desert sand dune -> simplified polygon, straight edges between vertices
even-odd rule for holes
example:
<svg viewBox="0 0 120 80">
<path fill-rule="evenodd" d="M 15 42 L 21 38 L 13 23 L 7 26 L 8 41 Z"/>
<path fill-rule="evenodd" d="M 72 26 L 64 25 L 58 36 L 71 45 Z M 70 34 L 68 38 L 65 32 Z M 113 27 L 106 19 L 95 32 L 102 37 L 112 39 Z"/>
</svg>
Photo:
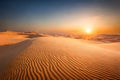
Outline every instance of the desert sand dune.
<svg viewBox="0 0 120 80">
<path fill-rule="evenodd" d="M 60 80 L 69 79 L 67 80 L 74 79 L 72 80 L 79 79 L 85 80 L 92 79 L 116 79 L 120 79 L 120 55 L 119 51 L 109 51 L 108 49 L 104 49 L 98 46 L 86 43 L 84 43 L 80 41 L 75 39 L 57 37 L 40 37 L 42 38 L 37 38 L 33 41 L 32 41 L 31 45 L 21 52 L 20 53 L 17 57 L 14 58 L 14 61 L 12 61 L 8 68 L 5 69 L 0 76 L 0 80 Z M 23 46 L 27 43 L 26 42 L 22 44 L 15 47 Z"/>
<path fill-rule="evenodd" d="M 2 70 L 4 70 L 4 68 L 5 68 L 9 65 L 10 61 L 11 63 L 13 59 L 18 55 L 19 55 L 20 52 L 24 50 L 27 46 L 29 46 L 32 41 L 32 39 L 30 40 L 28 40 L 15 44 L 4 46 L 0 46 L 0 69 L 1 73 L 0 71 L 1 74 Z"/>
<path fill-rule="evenodd" d="M 0 46 L 7 45 L 15 44 L 23 41 L 28 39 L 27 36 L 28 35 L 20 35 L 20 32 L 8 31 L 4 31 L 6 32 L 0 32 Z"/>
</svg>

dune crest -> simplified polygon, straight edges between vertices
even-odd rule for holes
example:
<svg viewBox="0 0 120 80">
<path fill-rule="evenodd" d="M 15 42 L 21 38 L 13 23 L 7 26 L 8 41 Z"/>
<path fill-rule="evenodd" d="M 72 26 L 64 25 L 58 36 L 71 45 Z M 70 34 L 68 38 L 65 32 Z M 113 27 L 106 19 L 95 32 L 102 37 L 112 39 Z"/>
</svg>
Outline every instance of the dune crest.
<svg viewBox="0 0 120 80">
<path fill-rule="evenodd" d="M 20 32 L 8 31 L 4 31 L 6 32 L 0 32 L 0 40 L 1 38 L 0 42 L 0 46 L 5 45 L 15 44 L 16 43 L 21 42 L 28 39 L 27 36 L 28 35 L 20 35 Z"/>
<path fill-rule="evenodd" d="M 31 38 L 38 37 L 40 37 L 40 35 L 34 32 L 18 32 L 7 30 L 8 31 L 0 32 L 0 46 L 7 45 L 9 45 L 21 42 L 27 40 Z"/>
</svg>

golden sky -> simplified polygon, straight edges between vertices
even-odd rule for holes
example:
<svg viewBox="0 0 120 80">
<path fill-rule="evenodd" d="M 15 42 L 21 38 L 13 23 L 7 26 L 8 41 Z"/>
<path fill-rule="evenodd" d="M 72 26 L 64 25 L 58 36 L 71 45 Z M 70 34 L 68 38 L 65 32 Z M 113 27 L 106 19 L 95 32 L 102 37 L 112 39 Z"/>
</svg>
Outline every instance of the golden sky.
<svg viewBox="0 0 120 80">
<path fill-rule="evenodd" d="M 20 31 L 35 31 L 39 32 L 60 31 L 70 31 L 82 33 L 84 32 L 86 28 L 90 28 L 93 34 L 94 33 L 120 33 L 120 9 L 119 0 L 118 2 L 114 1 L 110 1 L 106 0 L 102 1 L 91 1 L 91 2 L 88 0 L 82 0 L 78 1 L 62 1 L 54 2 L 56 1 L 50 2 L 49 1 L 43 2 L 39 1 L 37 2 L 32 1 L 28 2 L 24 2 L 20 1 L 21 2 L 10 1 L 12 2 L 7 1 L 3 1 L 0 8 L 2 13 L 0 19 L 0 28 L 1 30 L 8 29 Z"/>
</svg>

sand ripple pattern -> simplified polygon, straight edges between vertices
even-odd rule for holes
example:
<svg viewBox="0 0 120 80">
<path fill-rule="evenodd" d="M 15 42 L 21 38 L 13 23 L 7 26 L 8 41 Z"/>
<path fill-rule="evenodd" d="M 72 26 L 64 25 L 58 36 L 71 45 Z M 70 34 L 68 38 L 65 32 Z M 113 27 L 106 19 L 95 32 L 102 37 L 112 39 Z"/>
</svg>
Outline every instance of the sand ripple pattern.
<svg viewBox="0 0 120 80">
<path fill-rule="evenodd" d="M 62 38 L 60 40 L 55 38 L 49 38 L 45 37 L 47 38 L 38 38 L 32 42 L 32 44 L 24 51 L 17 57 L 15 59 L 9 67 L 2 75 L 2 77 L 0 77 L 0 80 L 72 80 L 91 80 L 89 79 L 94 80 L 92 79 L 98 80 L 103 79 L 101 80 L 112 79 L 120 79 L 120 61 L 118 55 L 117 56 L 109 55 L 111 56 L 104 55 L 107 53 L 102 53 L 101 49 L 100 51 L 99 52 L 98 50 L 98 54 L 82 49 L 76 47 L 81 46 L 84 47 L 83 44 L 79 45 L 78 43 L 73 40 L 66 39 Z M 76 42 L 72 44 L 73 41 Z M 101 50 L 101 54 L 99 54 L 99 53 Z M 74 50 L 72 49 L 77 48 Z M 70 44 L 71 43 L 71 46 Z"/>
</svg>

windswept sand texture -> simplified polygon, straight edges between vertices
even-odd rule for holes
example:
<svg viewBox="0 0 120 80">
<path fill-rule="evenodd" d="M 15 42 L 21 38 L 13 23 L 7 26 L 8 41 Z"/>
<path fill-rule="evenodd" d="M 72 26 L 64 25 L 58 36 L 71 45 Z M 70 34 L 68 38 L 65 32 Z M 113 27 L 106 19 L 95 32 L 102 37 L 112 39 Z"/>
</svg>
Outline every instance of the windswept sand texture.
<svg viewBox="0 0 120 80">
<path fill-rule="evenodd" d="M 109 79 L 120 79 L 120 51 L 116 50 L 118 51 L 113 50 L 105 49 L 102 47 L 86 43 L 80 41 L 75 39 L 66 38 L 56 37 L 41 37 L 33 40 L 31 44 L 18 54 L 11 63 L 7 69 L 5 69 L 0 76 L 0 80 L 57 80 L 62 79 L 60 80 L 69 79 L 74 79 L 72 80 L 79 79 L 85 80 L 90 79 L 95 79 L 99 80 L 100 79 L 104 80 Z M 18 45 L 20 46 L 15 46 L 17 47 L 24 46 L 22 45 Z"/>
<path fill-rule="evenodd" d="M 18 54 L 19 56 L 19 53 L 23 51 L 25 48 L 29 46 L 32 41 L 32 38 L 31 40 L 27 40 L 16 44 L 5 46 L 0 46 L 0 75 L 2 71 L 4 71 L 5 68 L 8 67 L 9 63 L 13 61 L 11 60 L 15 60 L 14 59 Z"/>
</svg>

